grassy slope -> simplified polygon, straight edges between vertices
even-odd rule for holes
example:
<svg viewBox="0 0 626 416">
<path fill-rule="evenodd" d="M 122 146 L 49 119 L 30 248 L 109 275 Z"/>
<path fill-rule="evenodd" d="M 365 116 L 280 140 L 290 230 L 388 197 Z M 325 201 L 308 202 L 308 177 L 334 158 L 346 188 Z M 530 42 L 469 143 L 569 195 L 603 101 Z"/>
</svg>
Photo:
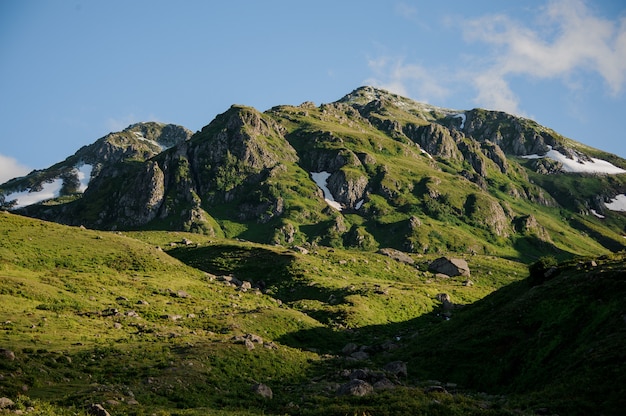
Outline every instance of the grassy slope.
<svg viewBox="0 0 626 416">
<path fill-rule="evenodd" d="M 319 248 L 308 256 L 281 248 L 227 240 L 213 241 L 204 236 L 164 232 L 108 233 L 70 227 L 0 213 L 0 347 L 15 352 L 15 361 L 0 360 L 0 394 L 17 400 L 16 408 L 34 405 L 40 414 L 60 414 L 68 408 L 76 415 L 89 403 L 103 403 L 115 414 L 206 414 L 208 409 L 217 414 L 344 414 L 359 411 L 364 414 L 441 413 L 483 414 L 478 400 L 465 396 L 435 398 L 419 388 L 403 388 L 362 399 L 336 398 L 337 369 L 352 365 L 336 355 L 347 342 L 383 342 L 401 331 L 410 331 L 406 324 L 437 307 L 434 295 L 445 290 L 459 303 L 473 302 L 503 285 L 523 277 L 524 267 L 518 263 L 480 257 L 469 259 L 476 285 L 465 288 L 458 279 L 437 279 L 424 270 L 426 258 L 418 258 L 418 267 L 405 265 L 382 255 Z M 227 287 L 217 276 L 229 274 L 256 283 L 263 277 L 268 295 Z M 249 393 L 254 382 L 263 382 L 274 388 L 275 398 L 268 402 Z M 247 334 L 260 335 L 266 344 L 249 351 L 232 337 Z M 162 251 L 158 246 L 198 268 L 190 268 Z M 183 237 L 195 240 L 193 245 L 181 245 Z M 493 410 L 492 414 L 509 414 L 502 410 Z"/>
<path fill-rule="evenodd" d="M 312 246 L 308 255 L 284 248 L 184 233 L 154 232 L 109 233 L 62 226 L 3 213 L 0 218 L 0 347 L 15 352 L 15 361 L 0 360 L 0 395 L 14 399 L 18 410 L 33 405 L 38 415 L 80 414 L 88 403 L 103 403 L 114 414 L 176 414 L 183 415 L 216 414 L 510 414 L 510 410 L 546 408 L 565 414 L 595 413 L 614 414 L 623 404 L 625 329 L 623 321 L 625 259 L 623 254 L 606 256 L 595 265 L 574 261 L 563 264 L 557 277 L 531 289 L 524 279 L 528 272 L 523 264 L 490 256 L 467 256 L 474 285 L 463 286 L 464 278 L 438 278 L 425 269 L 434 256 L 413 256 L 416 265 L 408 265 L 378 254 Z M 341 368 L 382 368 L 385 363 L 399 359 L 408 363 L 409 375 L 401 387 L 362 398 L 336 397 L 335 389 L 346 380 L 339 376 Z M 339 351 L 349 342 L 369 346 L 372 355 L 365 363 L 345 360 Z M 265 286 L 265 294 L 228 287 L 218 278 L 224 274 Z M 271 402 L 250 394 L 251 384 L 263 381 L 275 390 Z M 266 345 L 249 350 L 232 338 L 244 334 L 260 335 Z M 456 384 L 456 394 L 426 393 L 433 379 Z M 456 306 L 449 321 L 444 318 L 437 293 L 448 293 Z M 381 352 L 378 347 L 392 341 L 400 348 Z M 477 389 L 500 396 L 471 393 Z"/>
</svg>

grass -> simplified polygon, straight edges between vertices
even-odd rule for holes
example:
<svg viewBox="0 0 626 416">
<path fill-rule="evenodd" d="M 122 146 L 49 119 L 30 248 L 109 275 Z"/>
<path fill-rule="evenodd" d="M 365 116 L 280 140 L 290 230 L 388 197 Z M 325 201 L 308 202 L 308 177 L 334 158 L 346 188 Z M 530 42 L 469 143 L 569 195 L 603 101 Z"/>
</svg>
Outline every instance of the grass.
<svg viewBox="0 0 626 416">
<path fill-rule="evenodd" d="M 15 361 L 0 361 L 0 394 L 17 400 L 16 410 L 25 403 L 34 403 L 40 414 L 82 413 L 89 403 L 102 403 L 116 414 L 201 414 L 221 408 L 220 414 L 318 414 L 326 409 L 361 409 L 348 398 L 334 398 L 335 370 L 346 365 L 337 355 L 346 343 L 364 338 L 379 340 L 392 337 L 398 327 L 438 307 L 433 295 L 445 289 L 461 303 L 476 300 L 505 283 L 501 278 L 512 268 L 522 273 L 523 265 L 504 261 L 492 268 L 497 274 L 476 275 L 474 287 L 465 288 L 456 280 L 439 281 L 424 270 L 427 258 L 418 258 L 417 268 L 377 254 L 318 247 L 306 255 L 284 248 L 190 234 L 147 231 L 112 233 L 58 225 L 4 213 L 0 214 L 1 254 L 0 284 L 0 346 L 15 352 Z M 255 283 L 265 280 L 265 294 L 255 290 L 244 292 L 225 285 L 219 277 L 226 274 Z M 275 399 L 270 402 L 250 394 L 251 384 L 263 382 L 275 389 Z M 251 351 L 237 339 L 248 333 L 263 338 Z M 384 396 L 376 397 L 362 412 L 383 411 Z M 421 408 L 425 403 L 421 397 L 408 407 Z M 451 408 L 467 406 L 451 402 L 442 406 Z M 475 260 L 476 269 L 481 270 L 483 260 Z M 191 240 L 193 244 L 183 245 L 183 239 Z M 381 328 L 370 334 L 366 328 Z"/>
</svg>

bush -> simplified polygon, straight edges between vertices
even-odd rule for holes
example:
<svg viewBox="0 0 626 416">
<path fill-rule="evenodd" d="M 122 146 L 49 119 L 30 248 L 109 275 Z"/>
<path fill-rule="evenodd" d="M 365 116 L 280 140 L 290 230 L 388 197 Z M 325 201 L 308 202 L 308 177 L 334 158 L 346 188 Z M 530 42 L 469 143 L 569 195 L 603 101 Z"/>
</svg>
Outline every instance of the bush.
<svg viewBox="0 0 626 416">
<path fill-rule="evenodd" d="M 556 258 L 552 256 L 542 256 L 538 261 L 534 263 L 529 266 L 529 274 L 528 281 L 531 286 L 535 286 L 541 284 L 550 279 L 554 277 L 558 272 L 557 268 L 558 262 Z"/>
</svg>

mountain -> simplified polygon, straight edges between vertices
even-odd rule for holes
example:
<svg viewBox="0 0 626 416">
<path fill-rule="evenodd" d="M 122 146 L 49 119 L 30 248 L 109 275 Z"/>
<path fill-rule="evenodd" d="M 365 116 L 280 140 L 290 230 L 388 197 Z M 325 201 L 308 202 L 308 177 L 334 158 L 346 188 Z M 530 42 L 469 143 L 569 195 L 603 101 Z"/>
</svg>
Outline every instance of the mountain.
<svg viewBox="0 0 626 416">
<path fill-rule="evenodd" d="M 246 106 L 234 105 L 194 135 L 182 127 L 149 123 L 134 125 L 119 133 L 112 133 L 51 168 L 38 171 L 0 185 L 5 207 L 22 214 L 66 224 L 106 230 L 157 229 L 189 231 L 274 244 L 293 245 L 314 244 L 370 250 L 387 247 L 414 253 L 458 252 L 499 254 L 532 260 L 547 252 L 560 256 L 599 254 L 624 249 L 626 224 L 626 160 L 571 140 L 530 120 L 499 112 L 476 109 L 465 111 L 446 109 L 420 103 L 371 87 L 361 87 L 335 102 L 318 106 L 308 102 L 298 106 L 277 106 L 263 113 Z M 46 200 L 28 205 L 24 200 L 55 185 L 59 191 Z"/>
<path fill-rule="evenodd" d="M 462 111 L 431 106 L 370 87 L 361 87 L 335 102 L 321 105 L 277 106 L 263 112 L 236 104 L 195 133 L 176 125 L 140 123 L 97 140 L 56 165 L 0 185 L 0 413 L 55 415 L 231 415 L 434 415 L 622 414 L 624 409 L 626 258 L 626 159 L 582 145 L 528 119 L 481 109 Z"/>
</svg>

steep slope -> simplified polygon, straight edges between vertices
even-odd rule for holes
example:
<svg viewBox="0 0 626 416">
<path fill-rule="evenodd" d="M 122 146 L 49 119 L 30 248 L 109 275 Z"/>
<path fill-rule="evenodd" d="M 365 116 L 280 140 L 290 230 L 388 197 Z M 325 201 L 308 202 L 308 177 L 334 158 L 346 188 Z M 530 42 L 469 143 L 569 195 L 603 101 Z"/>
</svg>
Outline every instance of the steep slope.
<svg viewBox="0 0 626 416">
<path fill-rule="evenodd" d="M 24 207 L 51 199 L 65 197 L 62 201 L 67 202 L 67 198 L 73 199 L 79 197 L 88 187 L 91 180 L 96 178 L 103 172 L 122 162 L 129 161 L 145 161 L 164 150 L 187 140 L 191 137 L 192 132 L 180 126 L 153 122 L 133 124 L 121 132 L 107 134 L 95 142 L 78 150 L 75 154 L 47 169 L 34 171 L 23 177 L 12 179 L 1 186 L 0 205 L 5 208 L 15 208 Z"/>
<path fill-rule="evenodd" d="M 192 231 L 215 236 L 237 237 L 258 242 L 288 245 L 318 244 L 371 251 L 384 247 L 422 254 L 449 252 L 493 254 L 530 260 L 548 252 L 560 257 L 603 254 L 625 248 L 626 216 L 620 202 L 626 191 L 626 160 L 583 146 L 529 120 L 498 112 L 479 110 L 461 111 L 430 106 L 371 87 L 362 87 L 333 103 L 320 105 L 279 106 L 262 113 L 250 107 L 233 106 L 191 138 L 143 162 L 127 161 L 97 176 L 80 199 L 19 208 L 16 212 L 63 223 L 103 229 L 160 229 Z"/>
</svg>

